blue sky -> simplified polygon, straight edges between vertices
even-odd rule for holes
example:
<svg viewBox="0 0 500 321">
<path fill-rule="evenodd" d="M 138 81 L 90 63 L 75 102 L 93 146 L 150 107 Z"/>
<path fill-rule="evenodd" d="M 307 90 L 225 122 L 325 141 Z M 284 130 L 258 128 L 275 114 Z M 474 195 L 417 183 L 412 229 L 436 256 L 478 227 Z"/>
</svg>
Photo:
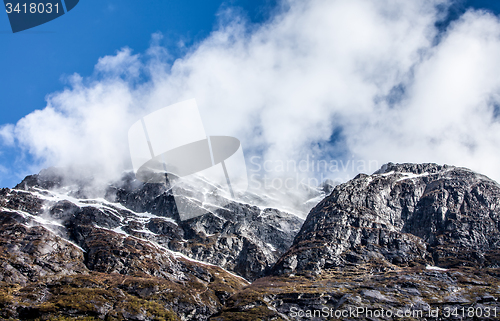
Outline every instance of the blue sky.
<svg viewBox="0 0 500 321">
<path fill-rule="evenodd" d="M 152 34 L 160 32 L 163 36 L 159 44 L 168 50 L 170 62 L 183 57 L 193 48 L 207 39 L 213 30 L 218 28 L 220 21 L 220 12 L 230 9 L 237 13 L 233 16 L 246 17 L 250 25 L 261 26 L 277 11 L 275 0 L 234 0 L 230 1 L 200 0 L 169 1 L 163 0 L 135 1 L 127 0 L 81 0 L 75 9 L 61 17 L 38 27 L 14 34 L 10 30 L 7 14 L 0 14 L 0 127 L 5 124 L 16 124 L 20 119 L 36 110 L 45 109 L 47 95 L 60 91 L 69 86 L 69 77 L 75 73 L 88 78 L 95 72 L 94 68 L 100 57 L 114 55 L 124 47 L 132 48 L 131 55 L 146 52 L 151 46 Z M 23 175 L 31 173 L 35 167 L 26 167 L 25 164 L 36 164 L 29 152 L 31 147 L 24 149 L 22 153 L 17 145 L 2 144 L 0 148 L 0 187 L 11 187 L 20 181 Z M 476 0 L 474 1 L 457 1 L 450 9 L 450 19 L 455 19 L 463 14 L 468 8 L 487 9 L 497 16 L 500 12 L 500 0 Z M 339 127 L 329 123 L 329 133 L 323 134 L 329 138 L 334 133 L 339 133 Z"/>
<path fill-rule="evenodd" d="M 29 30 L 13 34 L 10 28 L 7 14 L 0 14 L 0 124 L 15 123 L 24 116 L 37 109 L 43 109 L 46 105 L 45 96 L 60 90 L 66 85 L 66 77 L 76 73 L 86 76 L 91 74 L 99 57 L 113 54 L 122 47 L 129 47 L 135 52 L 143 52 L 149 47 L 152 34 L 158 32 L 163 34 L 162 44 L 168 48 L 173 59 L 184 54 L 189 47 L 205 38 L 217 26 L 218 12 L 231 7 L 239 11 L 254 23 L 258 23 L 269 16 L 275 4 L 275 0 L 234 0 L 230 1 L 212 0 L 185 0 L 181 1 L 155 0 L 145 2 L 133 0 L 82 0 L 71 12 L 59 18 Z M 3 148 L 0 157 L 0 164 L 10 169 L 20 156 L 17 149 Z M 19 177 L 3 173 L 0 178 L 0 187 L 11 187 L 19 182 Z M 179 42 L 184 42 L 185 48 L 179 48 Z"/>
<path fill-rule="evenodd" d="M 2 109 L 2 123 L 12 123 L 34 110 L 43 108 L 46 104 L 44 99 L 47 94 L 62 89 L 64 76 L 76 73 L 87 75 L 91 73 L 98 58 L 115 52 L 126 45 L 136 52 L 144 52 L 149 46 L 151 34 L 161 31 L 164 35 L 164 45 L 173 49 L 173 54 L 182 55 L 182 51 L 176 47 L 181 40 L 187 47 L 206 37 L 217 23 L 217 12 L 224 7 L 235 6 L 241 9 L 252 21 L 259 22 L 266 16 L 273 3 L 269 0 L 237 0 L 226 2 L 218 0 L 150 1 L 145 5 L 143 1 L 123 0 L 81 0 L 76 10 L 43 25 L 13 35 L 6 14 L 0 15 L 1 71 L 1 86 L 0 105 Z"/>
</svg>

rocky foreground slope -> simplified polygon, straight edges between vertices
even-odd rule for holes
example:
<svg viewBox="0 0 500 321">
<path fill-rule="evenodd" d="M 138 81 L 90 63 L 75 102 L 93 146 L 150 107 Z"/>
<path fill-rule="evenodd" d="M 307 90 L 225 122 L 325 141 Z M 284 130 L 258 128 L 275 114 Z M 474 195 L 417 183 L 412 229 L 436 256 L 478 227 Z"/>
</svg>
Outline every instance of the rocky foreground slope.
<svg viewBox="0 0 500 321">
<path fill-rule="evenodd" d="M 1 189 L 0 197 L 0 318 L 26 319 L 75 318 L 118 320 L 442 320 L 500 320 L 500 186 L 489 178 L 466 169 L 432 164 L 388 164 L 372 175 L 361 174 L 347 183 L 336 186 L 330 194 L 311 210 L 305 222 L 285 212 L 234 202 L 223 208 L 211 208 L 207 214 L 185 221 L 179 220 L 171 192 L 163 185 L 137 183 L 129 176 L 109 187 L 105 199 L 91 199 L 84 189 L 67 186 L 57 174 L 49 171 L 27 178 L 14 189 Z"/>
</svg>

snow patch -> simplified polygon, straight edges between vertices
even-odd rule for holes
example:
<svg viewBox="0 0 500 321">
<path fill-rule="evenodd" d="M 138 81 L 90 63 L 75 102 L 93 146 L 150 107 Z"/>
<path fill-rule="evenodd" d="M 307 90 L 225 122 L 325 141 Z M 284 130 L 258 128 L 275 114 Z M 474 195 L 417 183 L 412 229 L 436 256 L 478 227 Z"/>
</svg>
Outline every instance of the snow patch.
<svg viewBox="0 0 500 321">
<path fill-rule="evenodd" d="M 75 243 L 65 238 L 59 236 L 57 232 L 54 231 L 47 226 L 56 226 L 65 227 L 58 222 L 54 220 L 48 220 L 38 216 L 35 216 L 26 212 L 19 210 L 14 210 L 7 208 L 0 207 L 0 210 L 13 213 L 17 213 L 26 219 L 30 219 L 40 224 L 42 228 L 43 228 L 58 237 L 62 240 L 72 245 L 77 248 L 83 252 L 87 252 Z M 21 223 L 21 225 L 27 228 L 33 227 L 35 225 Z"/>
<path fill-rule="evenodd" d="M 182 258 L 189 261 L 200 264 L 208 266 L 217 267 L 223 270 L 227 273 L 244 281 L 248 284 L 252 284 L 250 282 L 244 278 L 225 269 L 219 266 L 205 262 L 196 260 L 189 257 L 179 252 L 175 252 L 160 245 L 158 245 L 173 255 L 176 259 L 178 258 Z"/>
<path fill-rule="evenodd" d="M 395 171 L 390 171 L 390 172 L 379 174 L 374 174 L 374 176 L 383 176 L 381 177 L 389 176 L 395 173 Z"/>
<path fill-rule="evenodd" d="M 276 252 L 276 248 L 270 243 L 266 243 L 267 247 L 272 251 L 274 252 L 275 250 Z"/>
<path fill-rule="evenodd" d="M 443 271 L 448 271 L 448 269 L 441 268 L 436 266 L 426 265 L 426 269 L 428 270 Z"/>
<path fill-rule="evenodd" d="M 433 173 L 426 172 L 421 174 L 407 173 L 399 173 L 402 174 L 406 177 L 403 177 L 395 181 L 398 182 L 404 180 L 417 178 L 431 175 Z"/>
<path fill-rule="evenodd" d="M 18 214 L 22 216 L 22 217 L 26 219 L 30 219 L 44 226 L 44 225 L 48 225 L 64 227 L 62 224 L 55 220 L 49 220 L 39 216 L 36 216 L 20 210 L 15 210 L 7 208 L 1 207 L 0 206 L 0 210 Z"/>
<path fill-rule="evenodd" d="M 117 227 L 111 230 L 112 231 L 116 233 L 124 235 L 128 237 L 128 236 L 132 236 L 130 235 L 121 228 L 124 226 L 120 226 L 118 227 Z M 101 228 L 103 227 L 98 227 Z M 97 228 L 97 225 L 96 226 Z"/>
<path fill-rule="evenodd" d="M 153 233 L 152 231 L 144 229 L 136 230 L 138 229 L 129 229 L 132 231 L 138 233 L 149 234 L 154 235 L 158 235 L 157 233 Z"/>
<path fill-rule="evenodd" d="M 109 211 L 108 213 L 117 217 L 123 222 L 124 219 L 123 216 L 118 214 L 118 210 L 127 211 L 125 212 L 129 213 L 134 216 L 151 219 L 152 218 L 156 218 L 164 220 L 176 225 L 178 224 L 174 219 L 167 217 L 162 216 L 158 216 L 148 212 L 136 212 L 123 206 L 122 204 L 110 202 L 102 198 L 88 199 L 78 199 L 68 195 L 55 192 L 51 191 L 49 192 L 43 189 L 33 188 L 40 192 L 31 192 L 31 194 L 39 198 L 47 201 L 56 202 L 64 200 L 68 201 L 74 204 L 79 207 L 93 207 L 101 210 L 105 210 Z"/>
</svg>

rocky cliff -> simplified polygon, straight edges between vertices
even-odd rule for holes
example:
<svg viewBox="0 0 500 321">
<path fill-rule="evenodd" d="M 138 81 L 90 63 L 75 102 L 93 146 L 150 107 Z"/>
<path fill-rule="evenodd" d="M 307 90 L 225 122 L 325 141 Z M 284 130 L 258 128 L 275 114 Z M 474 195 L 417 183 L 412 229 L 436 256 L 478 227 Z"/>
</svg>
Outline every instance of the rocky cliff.
<svg viewBox="0 0 500 321">
<path fill-rule="evenodd" d="M 278 274 L 299 271 L 318 271 L 351 263 L 361 263 L 375 260 L 400 266 L 410 266 L 432 264 L 447 268 L 462 266 L 487 267 L 498 267 L 500 236 L 500 185 L 486 177 L 463 168 L 430 164 L 388 164 L 373 175 L 360 174 L 348 183 L 337 186 L 334 191 L 311 211 L 290 249 L 280 260 L 274 269 Z"/>
<path fill-rule="evenodd" d="M 336 186 L 332 193 L 312 209 L 289 250 L 281 257 L 273 268 L 272 275 L 258 280 L 231 297 L 215 320 L 223 320 L 251 316 L 269 320 L 277 318 L 299 320 L 489 320 L 500 317 L 498 299 L 500 295 L 499 243 L 500 239 L 500 186 L 487 177 L 462 168 L 432 164 L 393 164 L 389 163 L 372 175 L 360 174 L 349 182 Z"/>
<path fill-rule="evenodd" d="M 99 228 L 104 231 L 110 231 L 150 241 L 194 259 L 220 266 L 249 280 L 253 280 L 264 275 L 290 246 L 303 221 L 299 217 L 276 209 L 233 201 L 229 201 L 222 207 L 207 203 L 201 204 L 194 201 L 188 196 L 195 192 L 193 187 L 175 196 L 178 201 L 188 202 L 195 212 L 201 209 L 207 214 L 185 220 L 181 220 L 177 211 L 173 191 L 168 184 L 147 184 L 137 181 L 132 173 L 125 173 L 121 179 L 107 187 L 103 198 L 92 198 L 92 191 L 88 191 L 88 182 L 84 181 L 68 183 L 56 169 L 43 170 L 39 175 L 29 176 L 13 189 L 26 191 L 28 195 L 38 202 L 43 203 L 45 216 L 64 225 L 66 236 L 78 244 L 87 240 L 87 235 L 80 235 L 79 227 L 88 225 Z M 253 200 L 259 205 L 259 201 L 254 195 Z"/>
<path fill-rule="evenodd" d="M 28 177 L 13 189 L 1 189 L 0 194 L 0 253 L 2 260 L 0 267 L 0 317 L 30 319 L 60 316 L 152 320 L 166 319 L 205 320 L 220 309 L 226 299 L 252 280 L 264 275 L 276 261 L 290 246 L 303 221 L 294 215 L 274 209 L 233 202 L 222 208 L 206 206 L 207 214 L 181 222 L 175 206 L 174 196 L 168 185 L 139 183 L 131 174 L 125 174 L 121 180 L 107 187 L 103 198 L 95 198 L 87 180 L 68 183 L 58 170 L 50 169 Z"/>
</svg>

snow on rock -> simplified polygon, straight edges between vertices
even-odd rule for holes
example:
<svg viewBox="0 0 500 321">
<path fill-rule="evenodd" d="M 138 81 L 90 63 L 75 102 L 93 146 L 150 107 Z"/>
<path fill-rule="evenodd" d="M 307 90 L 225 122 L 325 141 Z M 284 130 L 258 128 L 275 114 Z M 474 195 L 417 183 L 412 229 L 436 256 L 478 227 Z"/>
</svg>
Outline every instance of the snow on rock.
<svg viewBox="0 0 500 321">
<path fill-rule="evenodd" d="M 442 268 L 436 266 L 426 265 L 426 269 L 428 270 L 441 271 L 448 271 L 448 269 Z"/>
</svg>

